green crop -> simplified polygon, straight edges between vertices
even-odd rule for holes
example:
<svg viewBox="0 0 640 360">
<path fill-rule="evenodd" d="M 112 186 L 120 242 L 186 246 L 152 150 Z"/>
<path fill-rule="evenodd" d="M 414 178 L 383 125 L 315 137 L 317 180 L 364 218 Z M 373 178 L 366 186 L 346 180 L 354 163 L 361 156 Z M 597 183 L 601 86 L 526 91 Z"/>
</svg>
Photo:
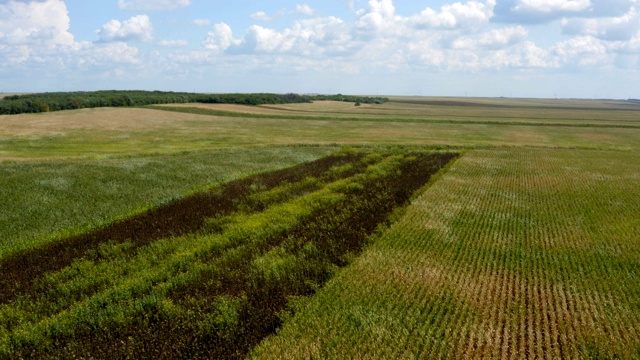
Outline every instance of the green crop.
<svg viewBox="0 0 640 360">
<path fill-rule="evenodd" d="M 399 150 L 366 156 L 357 152 L 347 151 L 289 170 L 252 176 L 211 190 L 209 197 L 199 193 L 151 211 L 155 216 L 143 216 L 134 222 L 115 223 L 105 235 L 127 230 L 137 222 L 155 226 L 161 214 L 189 213 L 197 217 L 203 206 L 200 197 L 219 204 L 234 203 L 226 212 L 217 212 L 212 220 L 195 223 L 201 225 L 167 232 L 157 240 L 152 232 L 147 240 L 135 237 L 147 233 L 141 226 L 130 239 L 115 237 L 70 258 L 67 266 L 37 263 L 26 269 L 19 260 L 5 261 L 3 270 L 9 281 L 3 279 L 5 292 L 0 310 L 0 348 L 5 356 L 70 357 L 82 356 L 103 357 L 154 357 L 158 356 L 203 357 L 233 357 L 247 352 L 291 315 L 302 298 L 313 294 L 342 266 L 348 264 L 395 209 L 399 207 L 441 167 L 455 156 L 449 154 L 409 153 Z"/>
</svg>

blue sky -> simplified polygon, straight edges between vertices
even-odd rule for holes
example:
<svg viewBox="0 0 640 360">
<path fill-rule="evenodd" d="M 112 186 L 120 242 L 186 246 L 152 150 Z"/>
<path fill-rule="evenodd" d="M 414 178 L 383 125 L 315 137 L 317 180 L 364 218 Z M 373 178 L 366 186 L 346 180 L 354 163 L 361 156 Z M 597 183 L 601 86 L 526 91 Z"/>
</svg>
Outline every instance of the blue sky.
<svg viewBox="0 0 640 360">
<path fill-rule="evenodd" d="M 130 89 L 212 92 L 271 92 L 330 93 L 388 95 L 640 98 L 640 4 L 640 0 L 320 0 L 233 0 L 0 0 L 0 92 L 13 92 Z"/>
</svg>

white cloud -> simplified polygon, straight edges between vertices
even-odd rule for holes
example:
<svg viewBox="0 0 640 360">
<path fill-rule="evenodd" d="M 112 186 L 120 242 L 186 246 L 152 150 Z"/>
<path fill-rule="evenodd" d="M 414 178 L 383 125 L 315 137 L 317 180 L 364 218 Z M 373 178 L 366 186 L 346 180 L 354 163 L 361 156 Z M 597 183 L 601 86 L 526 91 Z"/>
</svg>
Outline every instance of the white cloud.
<svg viewBox="0 0 640 360">
<path fill-rule="evenodd" d="M 211 26 L 212 22 L 210 20 L 206 19 L 196 19 L 191 23 L 197 26 Z"/>
<path fill-rule="evenodd" d="M 296 14 L 304 15 L 306 16 L 310 16 L 314 15 L 315 12 L 313 8 L 306 4 L 302 4 L 304 5 L 297 5 L 295 11 Z"/>
<path fill-rule="evenodd" d="M 227 26 L 212 32 L 206 42 L 205 47 L 219 51 L 227 50 L 234 54 L 238 53 L 247 54 L 256 53 L 285 54 L 299 56 L 343 56 L 355 52 L 360 43 L 351 36 L 350 29 L 341 19 L 334 17 L 323 17 L 296 21 L 293 26 L 280 31 L 256 25 L 249 27 L 243 37 L 237 40 L 233 40 L 231 29 Z M 220 42 L 226 44 L 226 46 L 219 46 Z M 222 42 L 220 38 L 228 39 Z"/>
<path fill-rule="evenodd" d="M 589 9 L 592 5 L 590 0 L 519 0 L 514 9 L 517 12 L 538 12 L 542 13 L 563 12 L 580 12 Z"/>
<path fill-rule="evenodd" d="M 251 51 L 264 52 L 286 52 L 292 49 L 295 39 L 286 35 L 289 35 L 288 31 L 281 33 L 272 29 L 262 27 L 257 25 L 252 25 L 247 31 L 242 41 L 240 46 Z"/>
<path fill-rule="evenodd" d="M 250 17 L 255 20 L 260 21 L 271 21 L 272 19 L 272 17 L 267 14 L 268 13 L 262 11 L 258 11 L 258 12 L 251 14 Z"/>
<path fill-rule="evenodd" d="M 612 62 L 606 47 L 601 40 L 590 36 L 581 36 L 557 43 L 549 50 L 557 59 L 560 64 L 586 66 L 601 65 L 605 65 Z"/>
<path fill-rule="evenodd" d="M 413 16 L 409 18 L 410 25 L 419 28 L 452 28 L 475 27 L 487 24 L 493 15 L 494 0 L 490 0 L 484 3 L 477 1 L 469 1 L 465 4 L 458 2 L 451 4 L 443 5 L 439 12 L 427 7 L 418 15 Z"/>
<path fill-rule="evenodd" d="M 521 26 L 514 27 L 508 27 L 508 28 L 492 30 L 481 35 L 479 39 L 479 45 L 492 49 L 496 48 L 500 48 L 512 45 L 526 39 L 529 33 L 527 29 Z"/>
<path fill-rule="evenodd" d="M 32 1 L 14 1 L 12 0 L 0 5 L 0 43 L 12 44 L 16 45 L 25 44 L 35 44 L 51 46 L 60 45 L 68 45 L 74 42 L 74 36 L 69 32 L 70 21 L 65 3 L 60 0 Z"/>
<path fill-rule="evenodd" d="M 370 0 L 368 4 L 369 8 L 369 12 L 361 11 L 359 13 L 360 17 L 356 24 L 359 29 L 365 32 L 371 32 L 369 31 L 377 32 L 390 29 L 396 26 L 395 7 L 392 0 Z"/>
<path fill-rule="evenodd" d="M 343 3 L 347 5 L 350 11 L 355 11 L 355 0 L 339 0 Z"/>
<path fill-rule="evenodd" d="M 563 19 L 562 24 L 564 33 L 574 35 L 590 35 L 601 39 L 610 40 L 630 40 L 640 29 L 640 15 L 634 6 L 627 13 L 619 17 L 609 17 L 584 19 L 586 18 Z"/>
<path fill-rule="evenodd" d="M 494 29 L 476 36 L 466 36 L 456 39 L 452 44 L 452 48 L 457 49 L 476 49 L 480 48 L 493 49 L 499 49 L 513 45 L 526 39 L 529 33 L 527 29 L 522 26 L 515 26 L 498 29 Z"/>
<path fill-rule="evenodd" d="M 630 11 L 631 8 L 636 7 L 640 4 L 637 0 L 496 0 L 495 13 L 494 22 L 518 23 L 522 25 L 527 24 L 536 24 L 547 23 L 564 18 L 573 19 L 591 19 L 607 17 L 615 18 L 621 17 Z"/>
<path fill-rule="evenodd" d="M 30 55 L 31 51 L 29 47 L 25 45 L 9 46 L 0 44 L 0 62 L 4 65 L 18 65 L 23 63 L 29 60 Z"/>
<path fill-rule="evenodd" d="M 189 45 L 189 42 L 186 40 L 162 40 L 158 42 L 158 45 L 164 47 L 183 47 Z"/>
<path fill-rule="evenodd" d="M 238 43 L 234 39 L 232 30 L 228 24 L 224 23 L 219 23 L 214 25 L 212 31 L 209 32 L 203 44 L 204 48 L 211 50 L 217 53 L 221 53 L 228 49 L 232 45 Z"/>
<path fill-rule="evenodd" d="M 623 15 L 629 11 L 631 7 L 640 5 L 640 3 L 636 0 L 591 0 L 593 8 L 589 9 L 590 14 L 588 15 L 595 17 L 618 17 Z"/>
<path fill-rule="evenodd" d="M 142 64 L 141 55 L 139 49 L 122 42 L 108 43 L 95 45 L 87 42 L 77 44 L 74 50 L 76 54 L 77 64 L 78 68 L 102 69 L 110 67 L 114 64 L 137 65 Z"/>
<path fill-rule="evenodd" d="M 118 0 L 118 5 L 120 9 L 127 10 L 141 11 L 154 10 L 174 10 L 176 9 L 190 6 L 192 0 Z"/>
<path fill-rule="evenodd" d="M 225 22 L 214 24 L 208 19 L 182 20 L 182 24 L 192 26 L 188 31 L 201 31 L 205 36 L 200 48 L 192 51 L 184 48 L 191 43 L 178 25 L 171 29 L 174 39 L 154 40 L 154 29 L 148 15 L 134 16 L 126 20 L 111 20 L 97 30 L 98 42 L 75 42 L 70 31 L 70 20 L 63 0 L 0 0 L 0 74 L 18 73 L 24 68 L 35 79 L 40 74 L 90 74 L 91 78 L 140 79 L 142 74 L 165 73 L 185 79 L 205 77 L 212 73 L 230 78 L 257 70 L 270 76 L 299 73 L 299 77 L 315 74 L 322 80 L 325 73 L 334 75 L 336 79 L 357 78 L 371 84 L 386 76 L 412 80 L 422 74 L 488 73 L 540 74 L 551 68 L 558 73 L 568 70 L 572 73 L 604 71 L 615 68 L 636 70 L 640 60 L 640 0 L 447 0 L 444 5 L 408 14 L 400 12 L 400 0 L 341 1 L 353 7 L 354 13 L 343 19 L 333 16 L 320 17 L 307 3 L 272 13 L 259 12 L 252 15 L 253 23 L 242 29 L 234 29 Z M 121 8 L 157 10 L 188 6 L 192 1 L 120 1 Z M 558 21 L 546 29 L 529 24 L 553 21 Z M 280 19 L 278 25 L 268 26 L 257 21 Z M 139 49 L 130 45 L 130 41 L 149 42 Z M 207 31 L 195 29 L 192 25 L 209 27 Z M 286 19 L 291 21 L 289 25 L 281 26 Z M 355 5 L 364 7 L 355 13 Z M 538 42 L 542 33 L 545 42 Z M 565 37 L 560 37 L 559 25 Z M 557 36 L 554 44 L 553 31 Z"/>
<path fill-rule="evenodd" d="M 103 25 L 97 32 L 100 42 L 126 41 L 140 41 L 147 42 L 153 40 L 153 27 L 149 18 L 147 15 L 138 15 L 122 22 L 116 20 L 112 20 Z"/>
</svg>

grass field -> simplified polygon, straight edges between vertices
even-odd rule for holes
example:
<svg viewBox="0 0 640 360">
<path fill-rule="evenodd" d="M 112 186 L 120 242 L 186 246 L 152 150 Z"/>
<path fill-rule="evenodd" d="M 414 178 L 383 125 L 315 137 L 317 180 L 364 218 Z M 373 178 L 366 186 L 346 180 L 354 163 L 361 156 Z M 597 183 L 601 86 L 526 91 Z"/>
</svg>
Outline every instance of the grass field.
<svg viewBox="0 0 640 360">
<path fill-rule="evenodd" d="M 0 310 L 0 353 L 10 356 L 151 357 L 151 348 L 176 356 L 204 356 L 272 358 L 340 357 L 361 358 L 640 358 L 640 112 L 639 103 L 626 101 L 444 98 L 395 98 L 381 105 L 322 102 L 258 107 L 192 104 L 140 109 L 93 109 L 34 115 L 0 116 L 0 268 L 4 274 Z M 188 200 L 187 194 L 225 193 L 225 185 L 236 189 L 231 213 L 211 214 L 196 229 L 153 237 L 132 234 L 116 241 L 99 236 L 101 225 L 133 224 L 126 229 L 148 226 L 147 210 Z M 396 202 L 385 199 L 409 182 L 390 177 L 414 167 L 415 156 L 440 156 L 446 153 L 462 154 L 425 186 L 403 211 L 390 209 L 391 227 L 370 228 L 348 246 L 333 242 L 348 237 L 341 231 L 357 218 L 367 219 L 383 204 Z M 279 175 L 271 186 L 255 179 L 246 192 L 232 183 L 252 173 L 284 168 L 322 158 L 321 163 L 282 173 L 265 173 L 265 179 L 292 171 L 297 175 Z M 342 196 L 377 183 L 389 185 L 365 191 L 353 206 Z M 343 151 L 340 165 L 325 157 L 344 146 L 354 146 L 359 150 Z M 62 260 L 41 267 L 48 255 Z M 32 270 L 14 264 L 32 262 Z M 317 243 L 291 240 L 301 236 Z"/>
</svg>

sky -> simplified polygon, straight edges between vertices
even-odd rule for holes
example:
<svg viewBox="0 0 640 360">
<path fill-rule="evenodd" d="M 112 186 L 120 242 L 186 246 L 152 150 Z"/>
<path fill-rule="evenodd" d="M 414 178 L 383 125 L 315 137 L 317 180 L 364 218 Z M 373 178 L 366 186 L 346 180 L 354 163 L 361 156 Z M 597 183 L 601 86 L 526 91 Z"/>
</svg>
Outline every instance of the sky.
<svg viewBox="0 0 640 360">
<path fill-rule="evenodd" d="M 296 0 L 0 0 L 0 92 L 37 92 L 122 89 L 210 92 L 330 93 L 337 94 L 573 98 L 640 98 L 640 0 Z"/>
</svg>

